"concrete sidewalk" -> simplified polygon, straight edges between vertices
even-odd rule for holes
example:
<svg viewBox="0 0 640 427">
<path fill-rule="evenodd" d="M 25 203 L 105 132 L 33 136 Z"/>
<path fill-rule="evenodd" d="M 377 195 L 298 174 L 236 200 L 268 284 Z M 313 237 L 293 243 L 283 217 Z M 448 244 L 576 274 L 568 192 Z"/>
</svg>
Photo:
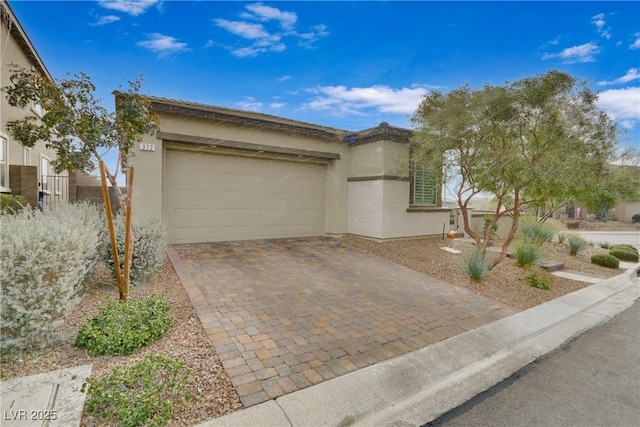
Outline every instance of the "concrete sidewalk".
<svg viewBox="0 0 640 427">
<path fill-rule="evenodd" d="M 371 426 L 416 426 L 423 425 L 465 402 L 584 332 L 607 321 L 633 304 L 640 295 L 640 279 L 637 272 L 640 268 L 639 263 L 625 273 L 546 303 L 404 355 L 336 378 L 220 418 L 203 423 L 200 427 L 233 426 Z"/>
</svg>

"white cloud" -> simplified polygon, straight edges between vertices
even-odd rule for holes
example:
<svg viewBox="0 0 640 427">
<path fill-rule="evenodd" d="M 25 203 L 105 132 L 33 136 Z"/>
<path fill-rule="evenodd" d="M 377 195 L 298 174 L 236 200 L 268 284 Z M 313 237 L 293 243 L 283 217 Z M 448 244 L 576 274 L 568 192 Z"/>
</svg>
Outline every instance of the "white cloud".
<svg viewBox="0 0 640 427">
<path fill-rule="evenodd" d="M 160 0 L 98 0 L 99 5 L 105 8 L 122 12 L 135 16 L 137 16 L 145 12 L 151 6 L 160 4 Z"/>
<path fill-rule="evenodd" d="M 245 40 L 252 41 L 250 45 L 227 47 L 235 57 L 248 57 L 267 52 L 283 52 L 287 47 L 283 41 L 284 37 L 298 38 L 302 46 L 309 47 L 321 37 L 328 35 L 327 27 L 323 25 L 313 25 L 307 33 L 298 33 L 295 28 L 298 18 L 296 13 L 288 11 L 283 11 L 277 8 L 258 3 L 254 3 L 245 6 L 245 11 L 240 14 L 241 20 L 231 20 L 220 18 L 212 20 L 215 25 Z"/>
<path fill-rule="evenodd" d="M 287 30 L 291 30 L 294 28 L 297 21 L 297 15 L 292 12 L 284 12 L 274 7 L 266 6 L 261 3 L 246 5 L 246 9 L 252 13 L 243 13 L 241 16 L 248 19 L 256 19 L 262 21 L 267 21 L 274 20 L 278 21 L 282 29 Z"/>
<path fill-rule="evenodd" d="M 640 49 L 640 33 L 637 33 L 633 35 L 636 37 L 636 40 L 628 47 L 633 50 L 638 49 Z"/>
<path fill-rule="evenodd" d="M 245 97 L 247 98 L 243 101 L 237 103 L 237 105 L 241 108 L 245 110 L 255 111 L 259 111 L 262 108 L 263 104 L 252 97 Z"/>
<path fill-rule="evenodd" d="M 378 85 L 360 88 L 349 88 L 342 86 L 329 86 L 308 89 L 308 92 L 318 94 L 314 99 L 304 104 L 302 108 L 314 110 L 326 110 L 330 109 L 341 113 L 362 115 L 369 109 L 373 109 L 378 112 L 400 114 L 412 114 L 418 106 L 423 96 L 427 94 L 427 88 L 419 87 L 395 89 L 385 85 Z"/>
<path fill-rule="evenodd" d="M 604 110 L 623 127 L 630 129 L 634 127 L 640 120 L 640 87 L 630 87 L 622 89 L 613 89 L 601 92 L 598 98 L 597 105 Z"/>
<path fill-rule="evenodd" d="M 600 52 L 600 47 L 595 43 L 592 42 L 567 48 L 558 53 L 544 53 L 543 59 L 561 58 L 564 63 L 577 63 L 594 62 L 595 60 L 594 55 Z"/>
<path fill-rule="evenodd" d="M 591 22 L 595 25 L 598 33 L 603 37 L 607 39 L 611 38 L 610 28 L 606 28 L 605 13 L 601 13 L 596 15 L 591 18 Z"/>
<path fill-rule="evenodd" d="M 278 82 L 284 82 L 289 80 L 292 79 L 292 76 L 288 75 L 284 75 L 286 76 L 283 76 L 277 79 Z"/>
<path fill-rule="evenodd" d="M 150 34 L 147 34 L 148 40 L 138 42 L 137 45 L 148 49 L 158 54 L 159 57 L 163 57 L 173 53 L 183 52 L 190 50 L 185 43 L 179 42 L 176 38 L 158 33 L 154 33 Z"/>
<path fill-rule="evenodd" d="M 269 104 L 270 108 L 274 109 L 278 109 L 283 107 L 286 106 L 286 103 L 280 102 L 274 102 Z"/>
<path fill-rule="evenodd" d="M 610 81 L 601 81 L 596 84 L 601 85 L 605 85 L 622 84 L 627 83 L 634 80 L 640 79 L 640 69 L 636 68 L 631 68 L 625 75 L 614 80 Z"/>
<path fill-rule="evenodd" d="M 98 17 L 97 21 L 88 25 L 92 26 L 100 26 L 108 24 L 119 21 L 120 17 L 113 15 L 108 15 L 104 16 Z"/>
</svg>

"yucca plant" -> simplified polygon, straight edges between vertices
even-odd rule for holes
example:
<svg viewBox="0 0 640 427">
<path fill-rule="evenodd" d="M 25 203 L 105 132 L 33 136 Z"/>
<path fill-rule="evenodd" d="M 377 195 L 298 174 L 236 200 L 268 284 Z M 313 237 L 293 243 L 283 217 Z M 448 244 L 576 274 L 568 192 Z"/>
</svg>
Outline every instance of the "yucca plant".
<svg viewBox="0 0 640 427">
<path fill-rule="evenodd" d="M 568 238 L 566 243 L 569 250 L 570 255 L 574 256 L 581 252 L 588 247 L 589 243 L 583 238 L 575 234 L 571 234 Z"/>
<path fill-rule="evenodd" d="M 489 273 L 489 268 L 485 259 L 483 252 L 479 248 L 475 248 L 465 256 L 464 265 L 465 270 L 471 279 L 475 282 L 479 282 L 483 280 Z"/>
</svg>

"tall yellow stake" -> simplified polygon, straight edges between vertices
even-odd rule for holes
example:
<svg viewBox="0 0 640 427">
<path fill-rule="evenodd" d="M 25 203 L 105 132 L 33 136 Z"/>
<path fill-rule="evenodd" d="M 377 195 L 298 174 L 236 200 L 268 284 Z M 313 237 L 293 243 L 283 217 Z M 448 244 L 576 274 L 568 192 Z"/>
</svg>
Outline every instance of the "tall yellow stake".
<svg viewBox="0 0 640 427">
<path fill-rule="evenodd" d="M 107 222 L 110 235 L 116 279 L 120 300 L 126 300 L 126 295 L 123 291 L 123 288 L 120 266 L 117 243 L 115 232 L 114 221 L 112 214 L 111 202 L 107 184 L 104 162 L 100 159 L 99 163 L 103 196 L 103 200 L 105 208 Z"/>
</svg>

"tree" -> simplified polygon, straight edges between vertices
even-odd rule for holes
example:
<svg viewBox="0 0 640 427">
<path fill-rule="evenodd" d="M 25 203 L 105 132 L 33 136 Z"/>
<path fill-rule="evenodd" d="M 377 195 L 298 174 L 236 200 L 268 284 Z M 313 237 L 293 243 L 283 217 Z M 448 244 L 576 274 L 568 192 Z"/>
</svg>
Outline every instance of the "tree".
<svg viewBox="0 0 640 427">
<path fill-rule="evenodd" d="M 511 217 L 511 226 L 499 257 L 492 264 L 491 269 L 503 260 L 514 237 L 522 211 L 555 200 L 576 200 L 591 186 L 600 182 L 610 162 L 614 158 L 618 141 L 616 124 L 595 106 L 597 96 L 588 89 L 585 83 L 579 83 L 570 75 L 556 71 L 551 72 L 500 86 L 485 85 L 481 90 L 472 90 L 467 86 L 445 93 L 435 91 L 425 96 L 412 119 L 417 131 L 412 141 L 414 161 L 442 172 L 441 176 L 456 177 L 453 186 L 463 219 L 465 232 L 472 237 L 485 256 L 487 242 L 491 239 L 492 231 L 500 218 Z M 496 202 L 494 214 L 487 226 L 486 236 L 473 232 L 469 222 L 469 203 L 479 194 L 492 196 Z"/>
<path fill-rule="evenodd" d="M 127 201 L 118 185 L 117 178 L 120 170 L 127 168 L 131 150 L 144 134 L 151 134 L 157 130 L 157 119 L 151 112 L 149 100 L 140 94 L 141 78 L 129 83 L 129 89 L 125 92 L 116 92 L 116 109 L 112 112 L 108 111 L 94 95 L 96 88 L 87 74 L 81 73 L 59 81 L 52 81 L 35 70 L 28 70 L 14 65 L 11 70 L 10 85 L 4 88 L 8 102 L 12 106 L 25 109 L 35 103 L 41 106 L 43 113 L 41 117 L 30 116 L 7 122 L 7 130 L 22 146 L 31 147 L 43 140 L 47 147 L 55 150 L 57 157 L 52 163 L 58 173 L 63 170 L 76 171 L 88 174 L 96 170 L 96 162 L 104 166 L 104 156 L 112 149 L 118 149 L 118 160 L 113 173 L 105 166 L 104 172 L 119 201 L 121 216 L 130 218 Z M 126 273 L 123 279 L 117 274 L 121 300 L 127 298 L 129 278 Z M 126 258 L 131 259 L 132 239 L 128 232 Z M 129 270 L 125 261 L 125 273 Z M 113 221 L 109 211 L 108 220 Z M 107 193 L 105 204 L 109 202 Z"/>
</svg>

